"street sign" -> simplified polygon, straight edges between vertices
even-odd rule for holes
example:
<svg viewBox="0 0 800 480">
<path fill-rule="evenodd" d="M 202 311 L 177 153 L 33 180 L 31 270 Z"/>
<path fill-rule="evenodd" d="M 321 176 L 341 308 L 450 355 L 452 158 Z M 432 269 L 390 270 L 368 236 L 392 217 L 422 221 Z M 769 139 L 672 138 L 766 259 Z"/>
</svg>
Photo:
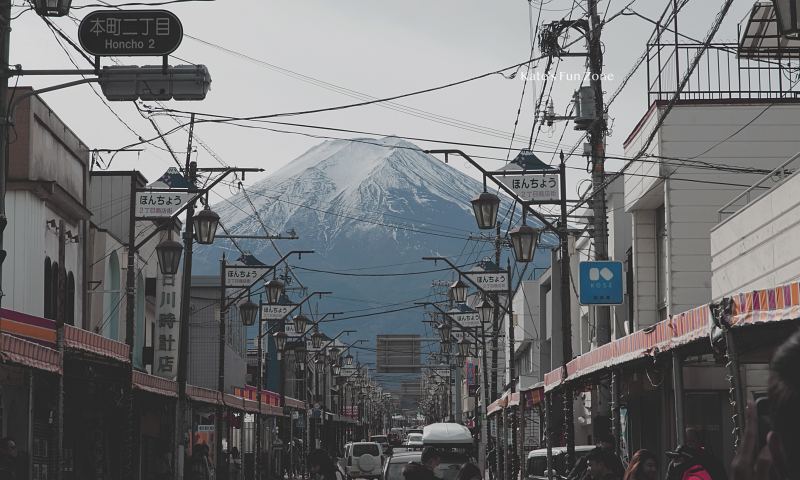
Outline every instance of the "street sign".
<svg viewBox="0 0 800 480">
<path fill-rule="evenodd" d="M 292 309 L 295 308 L 295 305 L 290 304 L 288 305 L 263 305 L 261 315 L 262 320 L 280 320 L 287 316 Z"/>
<path fill-rule="evenodd" d="M 477 328 L 481 326 L 480 315 L 477 311 L 473 313 L 467 313 L 447 314 L 460 325 L 454 326 L 456 327 L 460 326 L 466 328 Z"/>
<path fill-rule="evenodd" d="M 450 374 L 450 369 L 448 368 L 441 368 L 443 369 L 438 369 L 434 370 L 434 373 L 438 376 L 444 378 L 448 378 Z"/>
<path fill-rule="evenodd" d="M 496 272 L 469 272 L 465 273 L 465 276 L 474 282 L 481 289 L 488 292 L 507 292 L 509 283 L 508 278 L 508 272 L 502 271 Z"/>
<path fill-rule="evenodd" d="M 249 287 L 271 267 L 265 266 L 225 266 L 225 287 Z"/>
<path fill-rule="evenodd" d="M 285 326 L 285 332 L 288 337 L 298 337 L 303 332 L 296 332 L 295 327 L 293 323 L 287 323 Z"/>
<path fill-rule="evenodd" d="M 523 201 L 530 202 L 550 202 L 560 200 L 559 177 L 558 173 L 527 173 L 516 175 L 496 176 L 497 180 L 513 190 Z"/>
<path fill-rule="evenodd" d="M 619 305 L 623 303 L 623 283 L 624 279 L 622 262 L 616 261 L 587 261 L 580 263 L 580 304 L 585 305 Z"/>
<path fill-rule="evenodd" d="M 166 10 L 96 10 L 84 17 L 79 26 L 78 37 L 82 48 L 88 53 L 95 56 L 165 56 L 175 51 L 181 43 L 183 36 L 182 24 L 176 15 Z"/>
<path fill-rule="evenodd" d="M 173 192 L 157 191 L 136 191 L 136 203 L 135 216 L 138 218 L 168 218 L 177 212 L 191 197 L 190 193 L 178 191 Z"/>
</svg>

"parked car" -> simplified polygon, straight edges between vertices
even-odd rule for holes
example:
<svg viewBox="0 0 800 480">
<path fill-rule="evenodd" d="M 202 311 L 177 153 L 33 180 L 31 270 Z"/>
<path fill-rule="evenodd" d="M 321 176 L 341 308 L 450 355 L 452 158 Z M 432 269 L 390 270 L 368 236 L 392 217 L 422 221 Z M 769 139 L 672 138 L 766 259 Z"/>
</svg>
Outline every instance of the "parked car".
<svg viewBox="0 0 800 480">
<path fill-rule="evenodd" d="M 383 468 L 384 458 L 381 445 L 375 442 L 355 442 L 346 444 L 343 461 L 345 462 L 344 468 L 349 478 L 381 479 Z"/>
<path fill-rule="evenodd" d="M 525 467 L 525 478 L 528 480 L 548 480 L 547 469 L 547 449 L 538 449 L 529 452 Z M 553 447 L 552 451 L 553 465 L 555 472 L 554 478 L 565 477 L 569 473 L 566 469 L 565 457 L 566 455 L 566 447 Z M 581 458 L 586 455 L 596 447 L 592 445 L 575 445 L 575 463 Z"/>
<path fill-rule="evenodd" d="M 374 435 L 370 437 L 370 441 L 377 443 L 381 445 L 382 453 L 385 455 L 391 455 L 391 447 L 388 436 L 384 435 Z"/>
<path fill-rule="evenodd" d="M 407 440 L 405 445 L 410 448 L 421 448 L 423 445 L 423 435 L 420 433 L 412 433 L 408 435 Z"/>
</svg>

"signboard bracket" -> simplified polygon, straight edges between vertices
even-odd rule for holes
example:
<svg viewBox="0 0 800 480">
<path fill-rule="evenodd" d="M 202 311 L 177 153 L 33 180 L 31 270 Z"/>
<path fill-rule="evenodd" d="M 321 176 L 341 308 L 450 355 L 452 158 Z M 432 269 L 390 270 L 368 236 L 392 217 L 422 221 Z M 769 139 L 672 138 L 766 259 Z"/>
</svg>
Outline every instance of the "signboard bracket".
<svg viewBox="0 0 800 480">
<path fill-rule="evenodd" d="M 163 72 L 166 75 L 168 73 L 169 67 L 169 57 L 168 55 L 164 55 L 162 60 L 162 64 Z"/>
<path fill-rule="evenodd" d="M 101 66 L 101 57 L 99 56 L 95 56 L 94 58 L 94 62 L 95 74 L 98 75 L 100 74 Z"/>
</svg>

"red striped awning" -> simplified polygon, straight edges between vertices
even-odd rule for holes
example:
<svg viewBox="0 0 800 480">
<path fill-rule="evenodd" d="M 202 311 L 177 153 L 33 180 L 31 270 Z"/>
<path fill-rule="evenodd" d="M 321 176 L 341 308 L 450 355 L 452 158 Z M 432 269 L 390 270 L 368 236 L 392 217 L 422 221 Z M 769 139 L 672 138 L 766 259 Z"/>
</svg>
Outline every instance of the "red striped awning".
<svg viewBox="0 0 800 480">
<path fill-rule="evenodd" d="M 524 389 L 521 393 L 523 406 L 526 408 L 531 408 L 536 406 L 542 403 L 544 399 L 544 390 L 543 383 L 541 382 L 528 389 Z"/>
<path fill-rule="evenodd" d="M 218 391 L 191 385 L 186 385 L 186 394 L 190 399 L 199 402 L 216 405 L 222 405 L 222 394 Z"/>
<path fill-rule="evenodd" d="M 638 331 L 579 356 L 567 364 L 565 379 L 562 369 L 556 369 L 544 375 L 544 391 L 549 391 L 557 387 L 565 380 L 572 380 L 611 366 L 620 364 L 658 352 L 663 352 L 686 345 L 699 339 L 707 337 L 712 323 L 710 305 L 703 305 L 660 322 L 647 329 Z M 739 327 L 768 322 L 774 322 L 800 319 L 800 281 L 785 285 L 733 295 L 733 327 Z"/>
<path fill-rule="evenodd" d="M 175 381 L 137 371 L 133 371 L 133 386 L 135 389 L 173 398 L 177 398 L 177 384 Z"/>
<path fill-rule="evenodd" d="M 285 406 L 301 410 L 305 410 L 306 406 L 305 402 L 289 397 L 285 397 Z"/>
<path fill-rule="evenodd" d="M 611 342 L 575 358 L 566 365 L 566 377 L 562 368 L 556 369 L 545 375 L 544 390 L 549 392 L 565 381 L 570 381 L 606 368 L 659 352 L 667 351 L 707 336 L 711 320 L 711 314 L 708 304 L 671 317 L 652 326 Z"/>
<path fill-rule="evenodd" d="M 0 308 L 0 332 L 23 338 L 31 342 L 37 343 L 50 348 L 55 348 L 56 344 L 56 329 L 55 322 L 52 320 L 4 308 Z"/>
<path fill-rule="evenodd" d="M 69 325 L 65 325 L 65 346 L 71 348 L 95 354 L 116 360 L 125 363 L 129 363 L 129 347 L 124 343 L 112 340 L 103 336 Z"/>
<path fill-rule="evenodd" d="M 23 366 L 60 374 L 62 371 L 62 359 L 61 354 L 57 351 L 29 341 L 11 335 L 0 334 L 0 360 L 5 361 Z"/>
</svg>

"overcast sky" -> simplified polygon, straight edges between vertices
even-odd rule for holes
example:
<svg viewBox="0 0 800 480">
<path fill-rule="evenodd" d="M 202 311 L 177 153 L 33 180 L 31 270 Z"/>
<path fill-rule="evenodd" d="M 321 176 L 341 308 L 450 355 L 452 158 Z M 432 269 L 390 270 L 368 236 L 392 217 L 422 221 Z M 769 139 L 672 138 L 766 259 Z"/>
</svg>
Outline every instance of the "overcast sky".
<svg viewBox="0 0 800 480">
<path fill-rule="evenodd" d="M 292 0 L 220 0 L 163 6 L 181 17 L 186 35 L 175 55 L 186 60 L 207 65 L 213 78 L 212 89 L 204 102 L 168 102 L 172 108 L 238 116 L 286 112 L 352 103 L 359 100 L 280 72 L 281 68 L 371 96 L 384 97 L 449 83 L 527 60 L 530 50 L 531 20 L 548 21 L 582 13 L 586 0 L 549 0 L 529 2 L 522 0 Z M 523 87 L 522 74 L 511 80 L 497 75 L 471 83 L 401 100 L 401 104 L 428 112 L 411 115 L 375 105 L 329 113 L 289 117 L 285 121 L 412 137 L 508 147 Z M 130 102 L 111 102 L 111 107 L 136 133 L 132 132 L 108 110 L 88 84 L 44 95 L 44 99 L 90 148 L 117 148 L 157 134 Z M 195 133 L 228 164 L 263 168 L 271 173 L 322 140 L 315 138 L 215 124 L 198 125 Z M 74 68 L 44 22 L 30 11 L 12 22 L 11 63 L 30 69 Z M 640 18 L 620 15 L 604 29 L 606 73 L 615 76 L 603 86 L 611 94 L 641 53 L 653 26 Z M 610 109 L 613 131 L 608 140 L 608 154 L 621 154 L 623 141 L 647 109 L 647 99 L 643 75 L 637 75 Z M 114 158 L 111 169 L 139 169 L 152 180 L 174 163 L 157 140 L 143 152 L 120 154 Z M 680 16 L 680 32 L 702 39 L 723 2 L 719 0 L 692 0 Z M 736 0 L 716 41 L 735 41 L 737 25 L 752 7 L 753 0 Z M 533 115 L 531 88 L 538 94 L 540 83 L 529 83 L 517 131 L 518 147 L 528 143 Z M 552 96 L 557 111 L 563 111 L 579 81 L 558 81 Z M 668 0 L 637 0 L 631 8 L 652 19 L 658 16 Z M 564 126 L 541 132 L 535 150 L 553 151 Z M 430 121 L 430 113 L 502 132 L 491 135 L 448 125 L 452 120 Z M 19 84 L 44 87 L 72 79 L 65 77 L 23 77 Z M 583 58 L 564 58 L 556 71 L 578 74 L 584 71 Z M 53 20 L 69 37 L 76 39 L 77 23 L 67 17 Z M 600 11 L 614 15 L 630 0 L 612 0 L 600 2 Z M 505 158 L 508 151 L 463 147 L 470 154 Z M 168 137 L 175 150 L 185 151 L 187 135 L 182 131 Z M 212 156 L 200 147 L 196 156 L 200 166 L 219 166 Z M 347 138 L 355 135 L 287 127 L 276 128 Z M 123 58 L 122 64 L 159 64 L 158 58 Z M 569 149 L 577 138 L 570 124 L 561 148 Z M 156 118 L 165 131 L 177 125 L 170 117 Z M 583 174 L 573 169 L 570 198 Z M 82 69 L 89 64 L 67 45 L 67 49 Z M 475 171 L 458 160 L 453 166 L 475 176 Z M 421 146 L 445 148 L 445 143 L 414 142 Z M 95 0 L 74 0 L 73 7 L 95 4 Z M 79 19 L 94 8 L 73 9 Z M 570 165 L 585 166 L 583 158 L 573 157 Z M 545 61 L 535 63 L 538 72 L 544 69 Z M 542 160 L 549 161 L 551 154 L 541 153 Z M 582 42 L 571 49 L 582 51 Z M 247 184 L 260 177 L 250 176 Z"/>
</svg>

